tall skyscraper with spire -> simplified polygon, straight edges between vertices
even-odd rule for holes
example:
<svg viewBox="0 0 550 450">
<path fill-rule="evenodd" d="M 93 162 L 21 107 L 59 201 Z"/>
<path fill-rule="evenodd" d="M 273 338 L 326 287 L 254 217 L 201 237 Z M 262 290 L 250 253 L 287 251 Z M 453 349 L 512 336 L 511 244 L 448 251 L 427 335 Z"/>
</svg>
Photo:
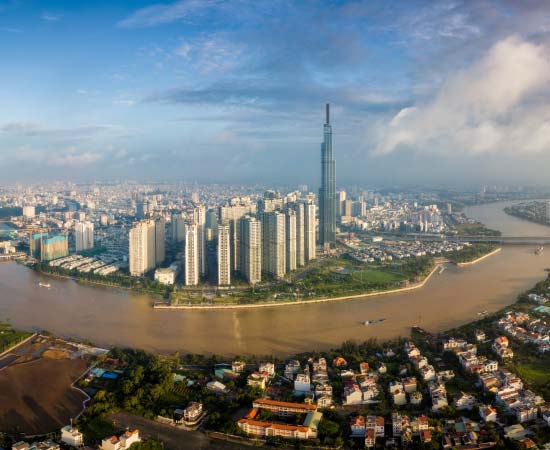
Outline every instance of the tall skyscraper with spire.
<svg viewBox="0 0 550 450">
<path fill-rule="evenodd" d="M 325 248 L 334 247 L 336 240 L 336 203 L 335 180 L 335 160 L 333 159 L 332 142 L 332 128 L 330 124 L 330 106 L 326 103 L 326 122 L 324 125 L 324 141 L 321 145 L 321 186 L 319 190 L 319 242 Z"/>
</svg>

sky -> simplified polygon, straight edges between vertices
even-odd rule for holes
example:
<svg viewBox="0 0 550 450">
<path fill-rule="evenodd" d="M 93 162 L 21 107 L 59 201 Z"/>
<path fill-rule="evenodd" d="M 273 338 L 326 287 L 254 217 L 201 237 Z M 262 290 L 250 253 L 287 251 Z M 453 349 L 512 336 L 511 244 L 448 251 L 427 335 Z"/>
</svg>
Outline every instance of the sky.
<svg viewBox="0 0 550 450">
<path fill-rule="evenodd" d="M 316 189 L 320 176 L 320 151 L 325 103 L 330 101 L 338 184 L 425 184 L 474 185 L 493 184 L 550 184 L 550 2 L 543 0 L 397 1 L 185 0 L 164 2 L 100 0 L 0 0 L 0 172 L 5 181 L 179 180 L 224 183 L 305 183 Z"/>
</svg>

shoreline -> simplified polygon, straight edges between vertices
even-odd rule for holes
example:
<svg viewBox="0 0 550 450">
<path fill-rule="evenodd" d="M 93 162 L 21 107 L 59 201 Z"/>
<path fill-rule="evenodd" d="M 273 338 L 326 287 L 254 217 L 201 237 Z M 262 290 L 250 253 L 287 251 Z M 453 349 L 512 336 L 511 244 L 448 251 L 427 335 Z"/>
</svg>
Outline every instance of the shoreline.
<svg viewBox="0 0 550 450">
<path fill-rule="evenodd" d="M 144 291 L 137 290 L 133 288 L 86 280 L 79 279 L 78 277 L 56 274 L 33 269 L 38 273 L 43 275 L 69 279 L 78 283 L 94 285 L 129 291 L 139 292 L 150 296 L 154 302 L 152 306 L 154 310 L 218 310 L 279 307 L 288 306 L 325 303 L 380 296 L 407 292 L 422 288 L 431 278 L 436 271 L 449 262 L 445 261 L 436 264 L 429 274 L 421 281 L 411 285 L 404 287 L 380 291 L 376 291 L 342 296 L 291 301 L 254 303 L 248 304 L 190 305 L 172 305 L 168 303 L 160 301 L 154 301 L 155 294 Z M 503 247 L 498 248 L 472 261 L 454 264 L 459 267 L 463 267 L 475 264 L 501 251 Z"/>
<path fill-rule="evenodd" d="M 164 310 L 203 310 L 257 308 L 278 307 L 299 305 L 314 304 L 347 300 L 368 297 L 380 296 L 410 291 L 422 288 L 443 264 L 439 262 L 423 280 L 415 284 L 401 288 L 372 292 L 336 297 L 321 298 L 309 300 L 300 300 L 289 302 L 270 302 L 250 304 L 204 305 L 172 305 L 164 303 L 153 303 L 153 309 Z"/>
<path fill-rule="evenodd" d="M 457 267 L 462 267 L 472 265 L 477 263 L 501 251 L 503 247 L 499 247 L 494 250 L 474 260 L 466 262 L 456 263 Z"/>
</svg>

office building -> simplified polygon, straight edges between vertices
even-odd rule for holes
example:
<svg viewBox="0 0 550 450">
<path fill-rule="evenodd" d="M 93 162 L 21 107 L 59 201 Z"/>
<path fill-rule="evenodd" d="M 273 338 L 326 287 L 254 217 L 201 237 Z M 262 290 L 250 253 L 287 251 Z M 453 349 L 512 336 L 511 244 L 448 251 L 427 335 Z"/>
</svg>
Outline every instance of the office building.
<svg viewBox="0 0 550 450">
<path fill-rule="evenodd" d="M 263 228 L 262 261 L 263 271 L 279 279 L 283 278 L 286 272 L 286 215 L 278 211 L 273 211 L 263 214 Z"/>
<path fill-rule="evenodd" d="M 198 226 L 194 223 L 190 223 L 185 225 L 184 266 L 184 279 L 185 285 L 190 286 L 198 285 L 199 281 L 199 245 Z"/>
<path fill-rule="evenodd" d="M 75 242 L 76 252 L 91 249 L 94 247 L 94 224 L 91 222 L 79 222 L 75 224 Z"/>
<path fill-rule="evenodd" d="M 310 200 L 304 203 L 304 258 L 306 263 L 311 260 L 316 259 L 316 206 L 314 201 Z"/>
<path fill-rule="evenodd" d="M 321 186 L 319 190 L 319 241 L 323 248 L 327 249 L 335 246 L 336 240 L 336 207 L 335 184 L 335 162 L 333 158 L 332 139 L 332 129 L 330 123 L 330 114 L 329 103 L 326 106 L 326 122 L 324 126 L 324 141 L 321 145 Z"/>
<path fill-rule="evenodd" d="M 246 216 L 240 219 L 239 224 L 241 240 L 241 257 L 240 270 L 245 279 L 251 284 L 255 284 L 261 281 L 262 263 L 262 222 L 251 216 Z"/>
<path fill-rule="evenodd" d="M 156 265 L 156 254 L 155 243 L 156 239 L 155 226 L 155 221 L 151 220 L 142 220 L 133 224 L 129 234 L 129 267 L 130 275 L 135 276 L 141 276 L 153 269 Z"/>
<path fill-rule="evenodd" d="M 231 281 L 230 233 L 230 228 L 228 224 L 221 225 L 218 225 L 217 259 L 218 277 L 218 286 L 226 286 L 230 285 Z"/>
<path fill-rule="evenodd" d="M 291 209 L 286 210 L 285 224 L 286 246 L 286 272 L 290 272 L 297 269 L 297 216 L 295 211 Z"/>
</svg>

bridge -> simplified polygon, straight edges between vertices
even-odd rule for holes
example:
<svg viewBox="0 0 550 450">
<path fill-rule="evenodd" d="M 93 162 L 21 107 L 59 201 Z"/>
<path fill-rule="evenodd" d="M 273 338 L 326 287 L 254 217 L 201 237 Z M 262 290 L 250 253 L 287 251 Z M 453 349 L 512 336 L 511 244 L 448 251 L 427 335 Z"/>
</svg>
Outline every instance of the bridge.
<svg viewBox="0 0 550 450">
<path fill-rule="evenodd" d="M 444 241 L 464 243 L 464 242 L 479 243 L 492 243 L 506 245 L 550 245 L 550 236 L 501 236 L 471 235 L 449 236 L 444 235 L 434 234 L 408 233 L 408 234 L 385 236 L 385 237 L 403 240 L 415 240 L 423 242 L 440 242 Z"/>
</svg>

